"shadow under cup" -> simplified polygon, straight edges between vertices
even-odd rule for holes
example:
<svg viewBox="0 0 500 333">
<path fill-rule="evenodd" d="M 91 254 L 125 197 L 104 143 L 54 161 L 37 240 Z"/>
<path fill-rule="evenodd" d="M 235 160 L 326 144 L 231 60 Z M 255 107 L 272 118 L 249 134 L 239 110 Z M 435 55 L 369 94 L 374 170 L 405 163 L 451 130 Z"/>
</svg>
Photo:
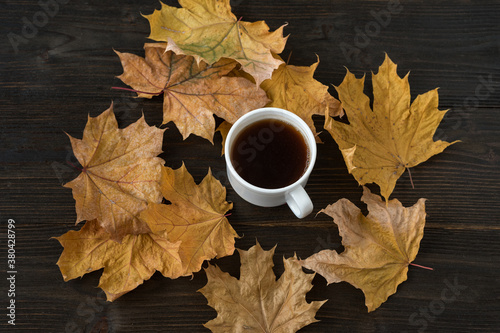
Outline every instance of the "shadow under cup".
<svg viewBox="0 0 500 333">
<path fill-rule="evenodd" d="M 250 112 L 241 117 L 232 127 L 227 136 L 225 146 L 225 155 L 228 178 L 236 193 L 249 202 L 256 205 L 266 207 L 273 207 L 287 203 L 298 218 L 302 218 L 312 211 L 312 202 L 304 189 L 315 162 L 317 152 L 314 135 L 305 122 L 293 113 L 279 108 L 262 108 Z"/>
</svg>

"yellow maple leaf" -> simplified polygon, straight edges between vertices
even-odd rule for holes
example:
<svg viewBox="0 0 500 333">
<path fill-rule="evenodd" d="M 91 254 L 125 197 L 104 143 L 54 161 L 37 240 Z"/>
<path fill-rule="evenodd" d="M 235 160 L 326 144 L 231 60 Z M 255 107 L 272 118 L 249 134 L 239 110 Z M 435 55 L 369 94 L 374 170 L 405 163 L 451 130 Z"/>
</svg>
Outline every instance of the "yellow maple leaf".
<svg viewBox="0 0 500 333">
<path fill-rule="evenodd" d="M 304 273 L 296 257 L 283 259 L 285 270 L 281 277 L 277 280 L 272 268 L 273 262 L 274 248 L 269 251 L 264 251 L 258 243 L 247 251 L 239 250 L 241 261 L 241 267 L 239 280 L 221 271 L 218 267 L 210 265 L 205 270 L 208 280 L 206 286 L 199 290 L 208 300 L 208 304 L 218 312 L 218 316 L 204 325 L 213 332 L 244 332 L 281 333 L 293 333 L 306 326 L 317 321 L 315 317 L 316 312 L 326 301 L 314 301 L 308 304 L 305 298 L 306 293 L 312 288 L 312 280 L 315 274 L 308 274 Z"/>
<path fill-rule="evenodd" d="M 225 216 L 226 212 L 232 208 L 232 204 L 226 201 L 226 189 L 212 175 L 210 171 L 200 184 L 196 185 L 193 178 L 188 172 L 184 165 L 176 171 L 167 167 L 162 167 L 161 189 L 163 196 L 172 204 L 149 204 L 147 209 L 142 212 L 140 216 L 149 226 L 153 232 L 158 233 L 166 231 L 169 241 L 175 243 L 180 241 L 179 254 L 183 264 L 181 275 L 189 275 L 200 270 L 204 260 L 231 255 L 234 251 L 235 237 L 239 237 Z"/>
<path fill-rule="evenodd" d="M 317 135 L 312 116 L 317 115 L 324 116 L 326 114 L 333 117 L 343 115 L 343 111 L 339 101 L 329 94 L 327 86 L 314 79 L 313 75 L 319 63 L 319 57 L 317 62 L 310 66 L 295 66 L 286 64 L 282 64 L 273 74 L 271 79 L 262 82 L 261 87 L 267 94 L 271 101 L 267 106 L 282 108 L 292 112 L 301 117 L 308 125 L 315 135 L 318 142 L 322 142 Z"/>
<path fill-rule="evenodd" d="M 82 139 L 70 138 L 74 154 L 82 166 L 81 173 L 78 177 L 64 186 L 72 189 L 73 195 L 76 202 L 77 221 L 98 219 L 101 226 L 105 228 L 114 240 L 120 240 L 127 234 L 137 234 L 150 232 L 148 226 L 137 218 L 140 211 L 146 208 L 148 202 L 161 202 L 161 194 L 159 185 L 161 166 L 165 161 L 156 156 L 162 152 L 163 133 L 164 129 L 148 126 L 143 117 L 123 130 L 118 128 L 112 106 L 96 118 L 89 117 Z"/>
<path fill-rule="evenodd" d="M 425 199 L 419 199 L 417 203 L 411 207 L 405 208 L 396 198 L 385 203 L 381 197 L 371 193 L 365 186 L 361 200 L 367 204 L 369 213 L 366 218 L 357 207 L 347 199 L 342 199 L 320 211 L 332 217 L 337 225 L 345 250 L 340 255 L 334 250 L 323 250 L 302 261 L 303 266 L 316 272 L 326 278 L 328 283 L 333 283 L 345 281 L 362 290 L 365 296 L 365 303 L 369 312 L 375 310 L 391 295 L 395 293 L 398 285 L 407 279 L 408 267 L 416 257 L 423 234 L 425 222 Z"/>
<path fill-rule="evenodd" d="M 395 186 L 397 180 L 407 168 L 413 167 L 441 152 L 450 145 L 456 142 L 434 141 L 433 136 L 446 111 L 438 111 L 438 95 L 437 88 L 419 96 L 410 104 L 410 89 L 407 74 L 404 78 L 400 78 L 397 73 L 397 66 L 386 56 L 384 63 L 380 66 L 378 74 L 372 74 L 374 99 L 372 112 L 369 97 L 363 93 L 364 78 L 356 79 L 354 75 L 348 71 L 344 80 L 336 89 L 343 107 L 346 113 L 349 124 L 341 123 L 326 116 L 325 126 L 340 147 L 349 171 L 361 185 L 374 182 L 380 186 L 382 194 L 387 201 Z"/>
<path fill-rule="evenodd" d="M 254 77 L 258 87 L 263 80 L 270 78 L 272 73 L 282 62 L 272 56 L 271 51 L 278 54 L 283 51 L 287 38 L 283 37 L 283 26 L 273 32 L 269 32 L 269 28 L 264 21 L 260 21 L 252 23 L 240 20 L 231 12 L 230 1 L 226 0 L 215 1 L 211 0 L 180 0 L 179 4 L 184 8 L 171 7 L 162 3 L 161 10 L 156 10 L 150 15 L 144 15 L 149 21 L 151 29 L 150 38 L 156 41 L 168 42 L 166 50 L 171 50 L 178 54 L 186 54 L 194 56 L 198 61 L 203 60 L 210 64 L 214 63 L 225 57 L 233 59 L 240 63 L 243 69 Z"/>
<path fill-rule="evenodd" d="M 174 243 L 169 242 L 164 234 L 154 234 L 126 235 L 120 243 L 113 241 L 111 235 L 98 225 L 96 219 L 88 222 L 78 231 L 70 231 L 56 239 L 60 242 L 64 249 L 57 263 L 65 281 L 80 277 L 87 273 L 103 268 L 104 270 L 99 282 L 99 287 L 105 291 L 108 300 L 112 301 L 135 288 L 151 277 L 156 270 L 160 271 L 164 276 L 174 278 L 178 277 L 177 273 L 182 266 L 178 253 L 180 242 Z"/>
<path fill-rule="evenodd" d="M 212 65 L 208 65 L 204 62 L 197 64 L 192 56 L 177 55 L 171 51 L 165 52 L 166 43 L 150 43 L 145 45 L 145 58 L 140 57 L 132 54 L 116 52 L 120 58 L 124 71 L 119 77 L 124 83 L 131 86 L 137 93 L 139 97 L 150 98 L 155 95 L 164 94 L 163 115 L 163 124 L 173 120 L 185 140 L 192 133 L 213 142 L 213 138 L 215 126 L 214 114 L 232 123 L 248 111 L 264 106 L 269 100 L 264 91 L 245 78 L 224 76 L 237 66 L 236 62 L 229 59 L 223 59 Z"/>
</svg>

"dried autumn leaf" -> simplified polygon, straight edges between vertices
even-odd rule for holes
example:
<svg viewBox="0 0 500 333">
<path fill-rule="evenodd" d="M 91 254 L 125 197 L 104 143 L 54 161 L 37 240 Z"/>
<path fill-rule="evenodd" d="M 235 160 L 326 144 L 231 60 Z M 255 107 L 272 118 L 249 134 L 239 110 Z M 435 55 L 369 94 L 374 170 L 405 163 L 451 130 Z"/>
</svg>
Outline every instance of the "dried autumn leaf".
<svg viewBox="0 0 500 333">
<path fill-rule="evenodd" d="M 362 290 L 365 296 L 365 303 L 369 312 L 375 310 L 391 295 L 395 293 L 398 285 L 407 279 L 408 266 L 416 257 L 423 234 L 425 222 L 425 199 L 419 199 L 417 203 L 411 207 L 406 208 L 396 199 L 385 202 L 378 196 L 371 193 L 365 186 L 362 201 L 367 204 L 369 212 L 367 217 L 363 216 L 360 209 L 346 199 L 342 199 L 320 211 L 332 217 L 337 225 L 345 250 L 340 255 L 334 250 L 323 250 L 302 261 L 303 266 L 316 272 L 325 277 L 328 283 L 345 281 Z"/>
<path fill-rule="evenodd" d="M 240 63 L 243 69 L 254 77 L 258 87 L 263 80 L 270 78 L 272 73 L 282 62 L 272 56 L 271 51 L 278 54 L 283 51 L 287 38 L 283 37 L 283 26 L 273 32 L 269 32 L 269 28 L 264 21 L 260 21 L 252 23 L 241 21 L 231 12 L 230 1 L 226 0 L 215 1 L 211 0 L 180 0 L 179 4 L 184 8 L 171 7 L 162 3 L 161 10 L 156 10 L 150 15 L 145 16 L 149 21 L 151 29 L 150 39 L 168 43 L 166 50 L 170 50 L 178 54 L 187 54 L 195 57 L 198 61 L 203 60 L 211 65 L 223 58 L 231 58 Z"/>
<path fill-rule="evenodd" d="M 162 152 L 163 133 L 164 129 L 148 126 L 143 117 L 123 130 L 118 128 L 112 106 L 95 118 L 89 117 L 81 140 L 69 136 L 74 153 L 82 167 L 81 174 L 75 179 L 64 186 L 72 189 L 73 195 L 76 202 L 77 221 L 98 219 L 101 226 L 109 232 L 114 240 L 120 240 L 127 234 L 137 234 L 150 232 L 148 226 L 137 218 L 140 211 L 146 208 L 148 202 L 161 202 L 161 194 L 159 185 L 161 166 L 165 161 L 156 156 Z"/>
<path fill-rule="evenodd" d="M 226 212 L 232 208 L 232 204 L 226 201 L 226 189 L 209 173 L 200 184 L 196 184 L 184 165 L 180 169 L 174 170 L 167 167 L 162 167 L 161 189 L 163 196 L 172 204 L 149 204 L 147 209 L 142 212 L 140 216 L 149 226 L 153 232 L 158 233 L 166 231 L 169 241 L 175 243 L 180 241 L 179 254 L 183 264 L 180 275 L 186 276 L 199 271 L 204 260 L 231 255 L 234 251 L 235 237 L 239 237 L 225 217 Z"/>
<path fill-rule="evenodd" d="M 328 93 L 328 87 L 313 78 L 314 73 L 319 63 L 319 59 L 316 63 L 308 67 L 295 66 L 286 64 L 282 64 L 273 74 L 272 79 L 262 82 L 261 87 L 267 94 L 271 101 L 265 106 L 282 108 L 290 111 L 301 117 L 309 126 L 315 135 L 317 142 L 321 141 L 316 131 L 312 117 L 314 115 L 319 115 L 324 116 L 326 111 L 332 117 L 343 116 L 343 110 L 340 102 Z M 225 140 L 232 124 L 224 122 L 215 130 L 220 132 L 222 137 L 222 156 L 224 153 Z M 233 71 L 231 75 L 247 77 L 246 73 Z M 280 59 L 279 56 L 274 56 Z"/>
<path fill-rule="evenodd" d="M 150 98 L 155 95 L 164 94 L 163 115 L 163 124 L 173 120 L 185 140 L 192 133 L 213 142 L 213 138 L 215 126 L 214 114 L 232 123 L 248 111 L 264 106 L 269 101 L 264 91 L 242 77 L 225 77 L 238 63 L 228 59 L 223 59 L 212 65 L 208 65 L 204 62 L 197 64 L 192 56 L 177 55 L 171 51 L 165 52 L 166 43 L 151 43 L 145 45 L 145 58 L 140 57 L 132 54 L 116 52 L 120 58 L 124 71 L 119 77 L 125 84 L 129 85 L 137 92 L 139 97 Z"/>
<path fill-rule="evenodd" d="M 232 125 L 226 121 L 223 121 L 218 127 L 216 130 L 216 131 L 220 132 L 222 138 L 222 142 L 221 143 L 222 147 L 221 156 L 224 155 L 226 139 Z"/>
<path fill-rule="evenodd" d="M 182 265 L 178 254 L 179 242 L 175 243 L 169 242 L 164 234 L 154 234 L 126 235 L 120 243 L 113 241 L 111 235 L 104 229 L 100 227 L 96 220 L 87 222 L 79 231 L 70 231 L 61 236 L 55 238 L 60 242 L 64 249 L 57 263 L 65 281 L 80 277 L 87 273 L 104 268 L 104 270 L 99 282 L 99 287 L 105 291 L 108 300 L 112 301 L 135 288 L 151 277 L 156 270 L 160 271 L 165 277 L 177 278 L 176 274 Z"/>
<path fill-rule="evenodd" d="M 273 74 L 271 79 L 262 82 L 261 87 L 267 94 L 271 101 L 267 106 L 282 108 L 292 112 L 301 117 L 308 125 L 315 135 L 318 142 L 322 142 L 317 135 L 312 116 L 328 114 L 333 117 L 343 115 L 343 111 L 339 101 L 329 94 L 328 87 L 313 78 L 314 73 L 319 63 L 319 57 L 317 62 L 310 66 L 295 66 L 286 64 L 282 64 Z"/>
<path fill-rule="evenodd" d="M 369 97 L 363 94 L 364 78 L 356 79 L 354 75 L 348 71 L 344 80 L 340 86 L 335 87 L 350 124 L 345 124 L 334 120 L 327 116 L 325 126 L 340 147 L 349 171 L 361 185 L 369 183 L 377 183 L 381 189 L 381 193 L 387 201 L 394 188 L 397 180 L 407 168 L 411 168 L 427 160 L 432 156 L 441 152 L 450 145 L 456 142 L 434 141 L 433 136 L 446 112 L 438 110 L 438 93 L 435 89 L 419 96 L 410 104 L 410 91 L 407 74 L 404 78 L 400 78 L 397 73 L 397 66 L 386 56 L 384 63 L 380 66 L 378 74 L 372 74 L 374 99 L 372 112 Z"/>
<path fill-rule="evenodd" d="M 273 271 L 273 262 L 274 248 L 269 251 L 264 251 L 258 243 L 247 251 L 239 250 L 241 261 L 240 279 L 239 280 L 221 271 L 218 267 L 210 265 L 205 269 L 208 281 L 206 286 L 199 290 L 208 300 L 208 304 L 218 312 L 218 316 L 204 325 L 213 332 L 244 332 L 283 333 L 293 333 L 306 326 L 317 321 L 314 317 L 317 311 L 326 301 L 314 301 L 310 303 L 306 302 L 305 295 L 312 287 L 313 274 L 304 273 L 296 257 L 283 259 L 285 268 L 283 275 L 277 281 Z"/>
</svg>

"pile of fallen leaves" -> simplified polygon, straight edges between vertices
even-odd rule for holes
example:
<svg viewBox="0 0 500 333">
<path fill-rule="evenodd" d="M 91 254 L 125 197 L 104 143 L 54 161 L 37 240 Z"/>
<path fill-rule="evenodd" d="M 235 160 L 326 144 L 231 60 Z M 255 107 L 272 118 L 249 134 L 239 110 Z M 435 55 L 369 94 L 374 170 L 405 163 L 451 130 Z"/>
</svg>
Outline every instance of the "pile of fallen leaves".
<svg viewBox="0 0 500 333">
<path fill-rule="evenodd" d="M 373 78 L 373 107 L 364 92 L 364 78 L 358 79 L 349 72 L 336 90 L 340 100 L 331 96 L 326 86 L 312 78 L 320 60 L 309 67 L 294 66 L 284 62 L 280 55 L 288 38 L 283 36 L 283 26 L 272 33 L 264 21 L 250 23 L 237 18 L 231 11 L 228 0 L 183 0 L 179 9 L 162 4 L 162 8 L 147 16 L 151 27 L 150 39 L 158 42 L 144 44 L 145 57 L 117 52 L 125 72 L 119 77 L 138 97 L 149 98 L 163 94 L 163 124 L 173 121 L 185 140 L 192 133 L 213 142 L 215 130 L 215 115 L 225 120 L 218 128 L 224 138 L 233 122 L 247 112 L 263 106 L 280 107 L 294 112 L 307 122 L 316 135 L 312 115 L 325 115 L 325 128 L 337 142 L 349 171 L 361 185 L 377 183 L 385 200 L 363 187 L 362 201 L 367 204 L 369 214 L 365 217 L 356 206 L 344 198 L 320 211 L 332 217 L 341 234 L 344 251 L 324 250 L 304 260 L 295 257 L 284 260 L 285 271 L 278 281 L 272 270 L 274 249 L 265 252 L 258 243 L 248 251 L 239 250 L 241 259 L 241 274 L 239 280 L 210 265 L 205 269 L 209 283 L 200 290 L 219 315 L 205 325 L 214 332 L 239 331 L 243 328 L 266 332 L 294 332 L 315 321 L 315 313 L 325 301 L 307 303 L 304 296 L 312 287 L 313 274 L 303 273 L 302 266 L 323 275 L 329 283 L 345 281 L 364 291 L 368 311 L 373 311 L 385 301 L 407 277 L 408 268 L 417 255 L 425 224 L 425 199 L 420 199 L 413 207 L 405 208 L 397 199 L 389 200 L 397 180 L 404 172 L 442 151 L 451 143 L 433 140 L 433 136 L 445 113 L 439 110 L 437 89 L 417 96 L 412 103 L 407 74 L 403 79 L 397 75 L 397 66 L 387 57 Z M 65 281 L 104 268 L 99 284 L 110 302 L 134 289 L 158 271 L 171 279 L 199 272 L 204 261 L 233 254 L 237 234 L 226 217 L 233 204 L 226 202 L 226 190 L 210 173 L 197 185 L 183 164 L 177 171 L 165 166 L 161 158 L 164 129 L 148 125 L 143 117 L 124 129 L 119 130 L 112 106 L 97 117 L 89 118 L 81 139 L 70 137 L 73 150 L 79 164 L 80 175 L 64 186 L 71 188 L 76 203 L 77 223 L 87 221 L 79 231 L 70 231 L 57 238 L 64 248 L 58 263 Z M 333 119 L 345 113 L 348 123 Z"/>
</svg>

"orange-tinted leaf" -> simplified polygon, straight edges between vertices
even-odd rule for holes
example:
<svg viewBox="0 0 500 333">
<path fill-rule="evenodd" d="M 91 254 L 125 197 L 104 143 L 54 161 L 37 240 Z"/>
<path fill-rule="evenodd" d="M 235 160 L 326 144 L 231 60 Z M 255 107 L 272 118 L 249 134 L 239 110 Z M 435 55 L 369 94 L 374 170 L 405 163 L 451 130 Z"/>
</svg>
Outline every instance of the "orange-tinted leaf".
<svg viewBox="0 0 500 333">
<path fill-rule="evenodd" d="M 200 184 L 196 184 L 184 165 L 180 169 L 174 170 L 166 167 L 162 168 L 161 190 L 163 195 L 172 204 L 150 204 L 141 214 L 141 219 L 147 222 L 152 231 L 156 233 L 167 232 L 168 239 L 172 242 L 182 241 L 178 252 L 183 264 L 181 275 L 189 275 L 200 270 L 204 260 L 231 255 L 234 251 L 235 237 L 239 237 L 225 217 L 226 212 L 232 208 L 232 204 L 226 201 L 226 189 L 209 173 Z"/>
<path fill-rule="evenodd" d="M 381 189 L 381 193 L 387 201 L 395 186 L 396 182 L 406 169 L 413 167 L 427 160 L 432 156 L 441 152 L 452 143 L 441 141 L 434 141 L 433 136 L 446 111 L 438 111 L 438 93 L 436 89 L 420 95 L 410 104 L 410 90 L 407 74 L 403 79 L 397 75 L 397 66 L 386 56 L 384 63 L 380 66 L 378 74 L 372 74 L 374 98 L 372 111 L 369 98 L 363 93 L 364 79 L 357 79 L 348 71 L 344 80 L 339 87 L 335 87 L 350 124 L 341 123 L 326 116 L 325 127 L 333 137 L 341 149 L 349 171 L 361 185 L 369 183 L 377 183 Z"/>
<path fill-rule="evenodd" d="M 267 106 L 271 106 L 285 109 L 294 113 L 301 117 L 309 126 L 315 135 L 318 142 L 322 142 L 317 135 L 312 117 L 314 115 L 319 115 L 324 116 L 325 112 L 331 116 L 343 116 L 343 111 L 340 102 L 328 93 L 328 87 L 313 78 L 314 73 L 319 63 L 319 58 L 318 61 L 309 67 L 305 66 L 295 66 L 286 64 L 282 64 L 273 74 L 271 79 L 263 81 L 261 86 L 267 94 L 271 101 Z"/>
<path fill-rule="evenodd" d="M 124 72 L 119 78 L 125 83 L 137 91 L 139 97 L 150 98 L 154 95 L 164 94 L 163 117 L 163 124 L 173 120 L 185 140 L 192 133 L 207 139 L 212 143 L 215 127 L 214 114 L 232 123 L 248 111 L 264 106 L 269 101 L 264 91 L 242 77 L 225 77 L 238 63 L 228 59 L 222 59 L 212 65 L 208 65 L 204 62 L 197 64 L 193 56 L 177 55 L 171 51 L 165 52 L 166 44 L 158 43 L 156 44 L 145 44 L 145 58 L 140 57 L 132 54 L 116 52 L 121 60 Z"/>
<path fill-rule="evenodd" d="M 367 204 L 369 213 L 366 218 L 357 207 L 347 199 L 342 199 L 320 211 L 332 217 L 337 225 L 345 250 L 340 255 L 334 250 L 323 250 L 302 261 L 304 267 L 311 269 L 325 277 L 328 283 L 345 281 L 362 290 L 366 298 L 365 302 L 369 312 L 375 310 L 391 295 L 395 293 L 398 285 L 407 279 L 408 266 L 416 257 L 423 234 L 425 222 L 425 199 L 419 199 L 414 206 L 406 208 L 396 199 L 385 202 L 378 196 L 371 193 L 365 186 L 361 200 Z"/>
<path fill-rule="evenodd" d="M 162 152 L 163 134 L 164 130 L 148 126 L 143 117 L 136 122 L 123 129 L 119 130 L 112 106 L 96 118 L 89 117 L 82 139 L 76 139 L 70 136 L 73 151 L 82 167 L 82 173 L 74 180 L 64 185 L 72 189 L 76 203 L 77 221 L 98 219 L 100 224 L 110 233 L 113 239 L 120 240 L 127 234 L 147 233 L 149 229 L 147 225 L 138 219 L 139 212 L 146 208 L 148 202 L 161 202 L 161 194 L 159 185 L 161 166 L 165 161 L 156 156 Z"/>
<path fill-rule="evenodd" d="M 113 241 L 110 234 L 100 227 L 96 220 L 89 221 L 78 231 L 70 231 L 56 239 L 60 242 L 64 249 L 57 263 L 65 281 L 80 277 L 87 273 L 103 268 L 104 270 L 98 286 L 105 291 L 108 300 L 112 301 L 135 288 L 151 277 L 156 270 L 160 271 L 164 276 L 174 278 L 178 277 L 177 273 L 182 265 L 178 254 L 179 242 L 173 243 L 168 241 L 164 234 L 153 234 L 127 235 L 123 238 L 121 243 Z"/>
<path fill-rule="evenodd" d="M 149 21 L 151 29 L 150 38 L 156 41 L 168 42 L 167 51 L 171 50 L 178 54 L 185 54 L 194 56 L 199 63 L 201 59 L 211 65 L 223 58 L 231 58 L 240 63 L 243 69 L 254 77 L 258 86 L 264 80 L 270 78 L 272 73 L 282 62 L 272 56 L 271 51 L 278 54 L 283 51 L 287 38 L 283 37 L 283 26 L 273 32 L 269 32 L 269 28 L 264 21 L 251 23 L 240 20 L 232 13 L 229 0 L 179 0 L 180 5 L 184 8 L 177 8 L 162 4 L 161 10 L 156 10 L 150 15 L 145 16 Z"/>
<path fill-rule="evenodd" d="M 306 326 L 317 321 L 315 317 L 316 311 L 327 301 L 314 301 L 308 304 L 304 295 L 312 288 L 313 274 L 304 273 L 296 257 L 283 259 L 285 270 L 282 276 L 277 280 L 273 270 L 273 262 L 274 248 L 269 251 L 264 251 L 258 243 L 247 251 L 239 250 L 241 261 L 240 279 L 239 280 L 221 271 L 218 267 L 210 265 L 205 269 L 208 281 L 206 286 L 199 290 L 208 299 L 208 304 L 218 312 L 218 316 L 204 325 L 213 332 L 244 332 L 293 333 Z"/>
</svg>

